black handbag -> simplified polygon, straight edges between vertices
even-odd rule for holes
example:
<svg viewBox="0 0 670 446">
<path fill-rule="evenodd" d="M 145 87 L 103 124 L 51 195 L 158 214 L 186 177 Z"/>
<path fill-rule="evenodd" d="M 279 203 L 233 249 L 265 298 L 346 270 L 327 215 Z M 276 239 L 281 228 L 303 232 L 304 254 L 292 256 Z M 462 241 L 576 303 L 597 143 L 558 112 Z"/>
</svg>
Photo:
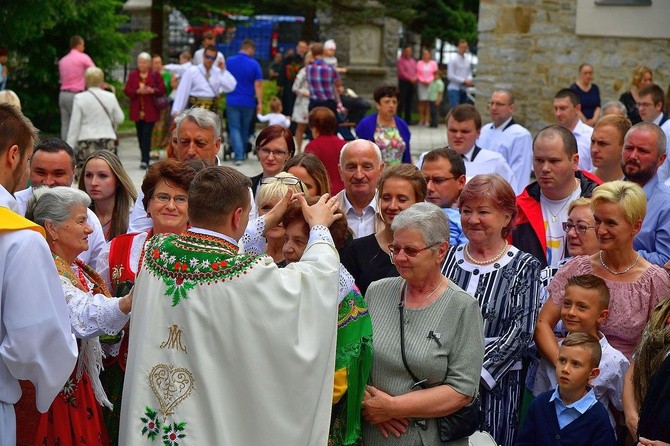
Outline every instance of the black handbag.
<svg viewBox="0 0 670 446">
<path fill-rule="evenodd" d="M 443 417 L 436 418 L 441 442 L 448 442 L 458 440 L 469 436 L 479 429 L 481 420 L 480 402 L 478 395 L 472 402 L 453 413 Z M 401 355 L 404 367 L 415 382 L 412 387 L 428 388 L 443 384 L 446 381 L 448 372 L 445 372 L 445 376 L 442 382 L 432 385 L 428 385 L 426 379 L 420 380 L 412 371 L 407 363 L 404 344 L 404 301 L 405 287 L 401 294 L 401 299 L 398 306 L 400 317 Z M 424 420 L 417 423 L 424 429 L 427 428 Z"/>
</svg>

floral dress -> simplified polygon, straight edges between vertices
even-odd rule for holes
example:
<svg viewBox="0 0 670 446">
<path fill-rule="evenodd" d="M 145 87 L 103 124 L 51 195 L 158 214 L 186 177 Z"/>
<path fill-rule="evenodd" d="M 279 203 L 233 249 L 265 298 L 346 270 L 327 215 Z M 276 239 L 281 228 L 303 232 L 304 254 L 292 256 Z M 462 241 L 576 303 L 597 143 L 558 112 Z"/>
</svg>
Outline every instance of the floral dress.
<svg viewBox="0 0 670 446">
<path fill-rule="evenodd" d="M 377 123 L 374 134 L 374 141 L 379 147 L 381 151 L 383 160 L 387 166 L 401 164 L 403 159 L 403 154 L 406 148 L 406 144 L 397 127 L 384 127 Z"/>
</svg>

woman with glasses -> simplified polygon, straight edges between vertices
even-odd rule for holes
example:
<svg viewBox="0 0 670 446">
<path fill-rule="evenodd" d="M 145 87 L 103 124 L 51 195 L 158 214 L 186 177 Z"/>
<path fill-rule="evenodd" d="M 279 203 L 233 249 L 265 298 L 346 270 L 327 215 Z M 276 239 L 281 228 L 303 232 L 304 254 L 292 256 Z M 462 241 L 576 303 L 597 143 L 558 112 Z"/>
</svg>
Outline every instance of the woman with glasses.
<svg viewBox="0 0 670 446">
<path fill-rule="evenodd" d="M 91 198 L 91 207 L 100 221 L 107 242 L 118 236 L 126 233 L 128 229 L 129 215 L 137 195 L 136 189 L 117 155 L 107 150 L 100 150 L 90 155 L 83 165 L 78 185 L 79 189 L 85 191 Z"/>
<path fill-rule="evenodd" d="M 517 431 L 520 401 L 523 388 L 521 359 L 532 338 L 537 306 L 541 265 L 536 258 L 508 244 L 507 240 L 512 230 L 517 213 L 516 196 L 511 186 L 498 174 L 476 176 L 465 185 L 459 199 L 459 206 L 463 231 L 468 240 L 465 244 L 450 247 L 442 268 L 443 274 L 477 300 L 484 320 L 485 353 L 479 388 L 483 414 L 483 429 L 489 432 L 499 445 L 513 445 Z"/>
<path fill-rule="evenodd" d="M 295 154 L 295 143 L 291 131 L 278 125 L 270 125 L 261 131 L 256 139 L 255 146 L 255 150 L 262 169 L 260 174 L 250 178 L 252 182 L 252 189 L 254 196 L 257 192 L 260 184 L 260 180 L 265 177 L 272 177 L 282 171 L 287 160 Z"/>
<path fill-rule="evenodd" d="M 153 228 L 145 232 L 124 234 L 113 239 L 106 250 L 102 252 L 98 262 L 100 275 L 107 284 L 113 295 L 123 294 L 132 288 L 143 256 L 145 242 L 155 234 L 184 232 L 188 226 L 188 189 L 198 169 L 206 164 L 200 160 L 183 163 L 173 159 L 168 159 L 152 164 L 147 171 L 141 187 L 144 195 L 142 201 L 145 209 L 153 223 Z M 104 413 L 107 426 L 113 444 L 117 444 L 118 436 L 122 393 L 128 345 L 128 332 L 119 343 L 117 339 L 107 339 L 105 369 L 101 374 L 101 379 L 106 392 L 114 407 L 113 411 L 106 409 Z"/>
<path fill-rule="evenodd" d="M 447 219 L 442 210 L 433 204 L 422 202 L 413 205 L 395 216 L 391 225 L 393 236 L 389 249 L 400 277 L 385 278 L 371 284 L 365 297 L 371 317 L 374 336 L 372 373 L 363 402 L 364 429 L 363 436 L 365 446 L 402 445 L 469 445 L 467 436 L 444 444 L 440 439 L 436 418 L 452 414 L 472 402 L 477 393 L 484 348 L 481 313 L 475 300 L 442 274 L 440 269 L 448 250 L 449 228 Z"/>
<path fill-rule="evenodd" d="M 611 297 L 608 318 L 599 328 L 613 347 L 620 351 L 630 360 L 652 311 L 658 302 L 670 294 L 670 283 L 667 273 L 659 267 L 648 262 L 633 249 L 633 242 L 642 225 L 647 206 L 645 192 L 636 184 L 631 182 L 615 181 L 598 186 L 593 193 L 591 205 L 595 221 L 595 232 L 598 239 L 599 249 L 591 255 L 578 255 L 558 270 L 548 289 L 550 297 L 540 311 L 535 332 L 535 340 L 541 355 L 555 365 L 558 355 L 558 347 L 552 329 L 559 320 L 565 285 L 569 276 L 580 274 L 593 274 L 604 279 L 610 290 Z"/>
<path fill-rule="evenodd" d="M 265 215 L 273 209 L 281 200 L 286 194 L 288 190 L 298 193 L 305 193 L 307 189 L 306 185 L 300 180 L 291 174 L 284 172 L 280 172 L 275 176 L 262 178 L 255 198 L 259 217 Z M 264 235 L 266 242 L 264 246 L 263 252 L 273 258 L 274 262 L 279 264 L 283 262 L 285 265 L 283 250 L 285 233 L 284 228 L 281 224 L 267 230 Z"/>
<path fill-rule="evenodd" d="M 427 187 L 426 182 L 420 171 L 414 166 L 410 164 L 403 164 L 395 166 L 388 167 L 383 171 L 377 186 L 378 196 L 378 205 L 385 227 L 377 233 L 353 240 L 344 247 L 341 253 L 341 262 L 353 276 L 362 293 L 366 295 L 368 287 L 372 282 L 383 278 L 397 276 L 398 272 L 391 260 L 388 246 L 392 243 L 393 237 L 391 226 L 394 219 L 399 213 L 416 203 L 425 201 Z"/>
</svg>

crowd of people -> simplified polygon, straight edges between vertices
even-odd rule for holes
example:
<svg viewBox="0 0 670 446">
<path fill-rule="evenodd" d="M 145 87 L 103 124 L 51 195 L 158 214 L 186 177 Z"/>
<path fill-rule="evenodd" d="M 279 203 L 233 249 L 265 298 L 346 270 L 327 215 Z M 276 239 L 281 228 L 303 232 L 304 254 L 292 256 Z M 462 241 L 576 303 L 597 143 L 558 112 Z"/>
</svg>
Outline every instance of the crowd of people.
<svg viewBox="0 0 670 446">
<path fill-rule="evenodd" d="M 215 49 L 213 36 L 205 35 L 203 48 L 174 66 L 141 52 L 125 86 L 146 172 L 138 192 L 114 151 L 115 127 L 124 119 L 114 95 L 107 90 L 102 73 L 84 53 L 84 40 L 76 36 L 62 61 L 61 138 L 38 139 L 38 131 L 15 104 L 0 104 L 0 255 L 1 307 L 0 342 L 0 444 L 66 444 L 141 445 L 157 440 L 163 444 L 402 445 L 466 445 L 473 434 L 481 444 L 670 445 L 670 276 L 670 167 L 666 161 L 670 129 L 664 93 L 647 67 L 636 67 L 629 92 L 602 106 L 590 63 L 579 66 L 577 82 L 552 97 L 556 122 L 533 135 L 514 120 L 514 94 L 501 88 L 490 95 L 488 125 L 465 97 L 473 78 L 465 67 L 467 42 L 460 41 L 458 54 L 447 68 L 449 111 L 446 120 L 446 146 L 412 158 L 408 107 L 417 84 L 420 125 L 431 125 L 429 90 L 443 73 L 425 49 L 418 63 L 406 47 L 398 62 L 399 85 L 380 85 L 374 92 L 375 112 L 361 119 L 350 142 L 340 132 L 343 89 L 333 41 L 297 45 L 295 53 L 272 65 L 282 91 L 253 145 L 261 173 L 249 178 L 221 160 L 222 120 L 217 108 L 220 95 L 226 93 L 226 120 L 236 162 L 243 160 L 251 122 L 262 104 L 261 74 L 252 41 L 244 41 L 239 55 L 226 59 Z M 166 127 L 159 136 L 170 148 L 168 158 L 151 162 L 152 134 L 160 121 Z M 303 152 L 302 135 L 293 135 L 283 112 L 312 135 Z"/>
</svg>

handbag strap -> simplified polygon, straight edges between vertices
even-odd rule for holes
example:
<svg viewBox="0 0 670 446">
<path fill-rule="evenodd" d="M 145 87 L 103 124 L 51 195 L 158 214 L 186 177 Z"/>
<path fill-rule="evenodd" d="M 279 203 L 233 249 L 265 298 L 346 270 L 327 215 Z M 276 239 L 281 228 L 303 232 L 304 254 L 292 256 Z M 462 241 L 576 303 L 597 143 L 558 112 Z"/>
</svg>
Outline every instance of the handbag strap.
<svg viewBox="0 0 670 446">
<path fill-rule="evenodd" d="M 215 90 L 210 83 L 209 80 L 203 72 L 198 69 L 197 71 L 199 72 L 204 79 L 207 84 L 212 92 L 215 98 L 219 96 L 216 92 Z M 203 68 L 204 70 L 204 65 Z"/>
<path fill-rule="evenodd" d="M 90 90 L 87 91 L 98 101 L 98 102 L 105 112 L 108 117 L 108 118 L 113 129 L 115 129 L 115 125 L 111 115 L 100 99 Z"/>
<path fill-rule="evenodd" d="M 400 344 L 401 350 L 401 356 L 403 364 L 406 370 L 415 382 L 411 388 L 418 386 L 425 389 L 431 387 L 444 384 L 448 376 L 448 369 L 445 373 L 445 377 L 440 383 L 430 386 L 427 383 L 427 379 L 420 380 L 413 372 L 409 366 L 406 357 L 405 347 L 404 322 L 404 308 L 405 296 L 407 288 L 407 283 L 405 282 L 401 290 L 400 300 L 398 305 L 400 320 L 400 336 L 401 340 Z"/>
</svg>

